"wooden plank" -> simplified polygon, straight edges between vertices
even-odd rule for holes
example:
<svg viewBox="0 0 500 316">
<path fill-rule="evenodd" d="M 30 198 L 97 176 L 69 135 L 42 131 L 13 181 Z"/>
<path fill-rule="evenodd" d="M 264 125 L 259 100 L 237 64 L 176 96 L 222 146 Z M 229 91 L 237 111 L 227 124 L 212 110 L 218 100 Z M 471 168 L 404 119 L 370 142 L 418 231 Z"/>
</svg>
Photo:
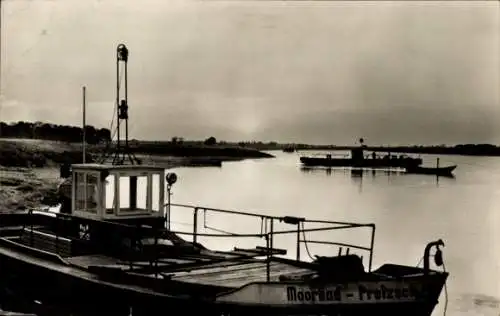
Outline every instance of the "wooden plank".
<svg viewBox="0 0 500 316">
<path fill-rule="evenodd" d="M 201 273 L 185 272 L 181 274 L 173 276 L 173 279 L 185 280 L 186 279 L 212 279 L 214 280 L 222 278 L 229 278 L 244 275 L 248 275 L 256 273 L 261 273 L 266 271 L 266 263 L 253 263 L 251 264 L 236 266 L 233 270 L 229 267 L 223 267 L 215 269 L 212 271 Z M 271 267 L 278 265 L 275 263 L 271 263 Z"/>
<path fill-rule="evenodd" d="M 223 284 L 232 287 L 239 287 L 249 283 L 256 282 L 263 282 L 267 281 L 267 276 L 268 275 L 265 274 L 261 275 L 257 275 L 253 276 L 236 278 L 225 280 L 218 280 L 210 284 L 217 285 L 221 285 Z M 277 282 L 279 281 L 279 277 L 283 274 L 281 271 L 274 271 L 270 273 L 270 281 Z"/>
<path fill-rule="evenodd" d="M 252 258 L 233 258 L 231 259 L 226 259 L 216 260 L 209 262 L 195 262 L 183 264 L 175 265 L 171 265 L 168 270 L 162 270 L 165 275 L 173 275 L 174 273 L 178 273 L 190 271 L 198 271 L 202 269 L 209 269 L 219 267 L 223 267 L 237 265 L 247 263 L 260 262 L 262 261 Z"/>
<path fill-rule="evenodd" d="M 239 269 L 234 271 L 222 270 L 217 273 L 203 274 L 192 275 L 186 274 L 177 278 L 175 278 L 181 281 L 196 280 L 215 284 L 219 281 L 226 282 L 224 281 L 240 280 L 244 280 L 254 278 L 266 277 L 267 271 L 267 267 L 265 263 L 260 266 L 254 267 L 247 269 Z M 306 269 L 302 269 L 294 267 L 280 263 L 271 263 L 270 268 L 270 273 L 278 275 L 279 274 L 284 274 L 301 270 L 306 271 Z"/>
<path fill-rule="evenodd" d="M 213 280 L 211 281 L 219 280 L 229 280 L 233 278 L 246 277 L 257 275 L 265 275 L 267 268 L 266 263 L 262 264 L 243 269 L 225 270 L 219 271 L 215 273 L 211 273 L 192 275 L 187 274 L 183 276 L 179 277 L 179 279 L 188 280 L 186 279 L 207 280 Z M 270 264 L 270 271 L 274 271 L 282 269 L 278 264 Z"/>
<path fill-rule="evenodd" d="M 57 243 L 36 241 L 35 243 L 34 241 L 34 247 L 40 247 L 57 249 L 64 250 L 62 249 L 67 250 L 69 251 L 71 248 L 71 246 L 59 244 L 60 245 L 55 244 Z"/>
<path fill-rule="evenodd" d="M 57 236 L 52 234 L 46 233 L 40 231 L 34 230 L 32 231 L 29 229 L 24 228 L 23 236 L 25 232 L 29 237 L 32 234 L 34 236 L 36 235 L 37 237 L 47 239 L 53 239 L 53 240 L 57 239 L 66 241 L 71 242 L 71 239 L 66 238 L 61 236 Z"/>
<path fill-rule="evenodd" d="M 70 256 L 72 252 L 72 246 L 70 241 L 66 240 L 61 240 L 46 238 L 40 238 L 40 235 L 34 234 L 32 239 L 28 234 L 24 234 L 21 238 L 21 243 L 34 248 L 58 254 L 62 256 Z"/>
<path fill-rule="evenodd" d="M 220 256 L 225 259 L 227 259 L 238 258 L 242 256 L 239 254 L 237 254 L 232 251 L 229 252 L 225 251 L 213 251 L 216 255 Z"/>
<path fill-rule="evenodd" d="M 163 267 L 169 266 L 172 264 L 162 262 L 158 262 L 157 264 L 153 261 L 154 262 L 146 261 L 133 261 L 131 262 L 132 266 L 141 268 L 144 267 L 156 267 L 154 266 Z M 127 265 L 127 264 L 130 265 L 130 263 L 120 261 L 120 264 Z"/>
<path fill-rule="evenodd" d="M 261 258 L 266 256 L 266 254 L 261 254 L 253 252 L 239 251 L 233 251 L 233 254 L 240 257 L 246 257 Z"/>
<path fill-rule="evenodd" d="M 5 227 L 0 227 L 0 237 L 10 236 L 20 234 L 22 233 L 24 226 L 7 226 Z"/>
<path fill-rule="evenodd" d="M 239 287 L 252 282 L 263 282 L 267 280 L 266 270 L 265 269 L 258 272 L 256 271 L 250 275 L 237 275 L 214 278 L 183 278 L 178 281 L 193 283 L 220 286 Z M 292 273 L 304 273 L 308 270 L 303 269 L 296 271 L 283 271 L 281 267 L 272 267 L 270 270 L 270 281 L 279 281 L 279 277 L 282 275 Z"/>
<path fill-rule="evenodd" d="M 230 258 L 230 257 L 227 252 L 216 251 L 205 249 L 201 249 L 200 252 L 201 255 L 209 256 L 213 258 L 221 259 L 225 259 Z"/>
<path fill-rule="evenodd" d="M 164 263 L 168 263 L 172 265 L 177 265 L 188 264 L 196 262 L 197 261 L 184 259 L 172 258 L 159 258 L 158 261 Z"/>
<path fill-rule="evenodd" d="M 268 249 L 265 247 L 258 246 L 254 249 L 245 248 L 241 248 L 235 247 L 233 251 L 234 252 L 235 252 L 242 253 L 240 252 L 254 254 L 267 255 L 268 253 Z M 269 248 L 269 253 L 271 255 L 286 255 L 287 251 L 283 249 L 271 248 Z"/>
<path fill-rule="evenodd" d="M 85 255 L 83 256 L 78 256 L 66 258 L 67 261 L 71 264 L 81 267 L 86 268 L 89 266 L 104 265 L 102 266 L 108 265 L 123 264 L 119 262 L 118 261 L 118 260 L 114 258 L 102 255 Z"/>
<path fill-rule="evenodd" d="M 35 235 L 31 236 L 28 234 L 24 234 L 21 238 L 21 240 L 30 242 L 33 240 L 34 242 L 51 243 L 63 245 L 72 245 L 71 240 L 66 239 L 50 238 L 46 238 L 42 236 L 34 234 Z"/>
<path fill-rule="evenodd" d="M 287 250 L 286 249 L 274 248 L 269 249 L 271 250 L 272 254 L 277 255 L 285 255 L 287 254 Z M 265 247 L 260 246 L 256 246 L 256 249 L 264 252 L 267 253 L 267 248 Z"/>
<path fill-rule="evenodd" d="M 245 262 L 227 262 L 227 264 L 222 266 L 210 267 L 198 269 L 194 269 L 190 271 L 186 271 L 176 272 L 172 274 L 173 278 L 181 277 L 186 276 L 188 277 L 203 276 L 217 275 L 222 273 L 225 274 L 237 273 L 240 271 L 244 271 L 248 270 L 262 267 L 263 263 L 265 267 L 265 263 L 261 262 L 255 262 L 251 263 Z"/>
<path fill-rule="evenodd" d="M 235 271 L 243 269 L 246 269 L 262 265 L 262 262 L 251 262 L 253 263 L 245 262 L 241 262 L 227 261 L 221 263 L 190 268 L 189 267 L 183 271 L 172 272 L 172 276 L 178 277 L 186 275 L 192 275 L 190 276 L 198 275 L 202 275 L 217 274 L 223 272 Z"/>
</svg>

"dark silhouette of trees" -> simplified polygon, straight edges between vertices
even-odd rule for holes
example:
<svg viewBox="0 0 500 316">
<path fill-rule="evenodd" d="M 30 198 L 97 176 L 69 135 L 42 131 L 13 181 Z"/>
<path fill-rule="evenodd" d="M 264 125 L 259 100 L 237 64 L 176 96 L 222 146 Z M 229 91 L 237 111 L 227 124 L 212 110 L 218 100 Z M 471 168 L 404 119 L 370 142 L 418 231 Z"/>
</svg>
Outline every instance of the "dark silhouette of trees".
<svg viewBox="0 0 500 316">
<path fill-rule="evenodd" d="M 217 143 L 217 141 L 215 137 L 212 136 L 208 138 L 204 141 L 204 145 L 211 146 L 218 144 Z"/>
<path fill-rule="evenodd" d="M 10 123 L 0 122 L 0 138 L 14 138 L 37 139 L 71 142 L 81 142 L 83 137 L 83 129 L 80 127 L 61 125 L 52 124 L 40 122 L 34 122 L 36 123 L 20 121 L 16 123 Z M 111 141 L 111 134 L 109 129 L 102 128 L 98 129 L 93 126 L 87 125 L 85 128 L 85 138 L 87 143 L 92 144 L 97 144 Z"/>
<path fill-rule="evenodd" d="M 171 138 L 171 143 L 175 145 L 179 144 L 183 144 L 184 140 L 182 137 L 175 136 Z"/>
</svg>

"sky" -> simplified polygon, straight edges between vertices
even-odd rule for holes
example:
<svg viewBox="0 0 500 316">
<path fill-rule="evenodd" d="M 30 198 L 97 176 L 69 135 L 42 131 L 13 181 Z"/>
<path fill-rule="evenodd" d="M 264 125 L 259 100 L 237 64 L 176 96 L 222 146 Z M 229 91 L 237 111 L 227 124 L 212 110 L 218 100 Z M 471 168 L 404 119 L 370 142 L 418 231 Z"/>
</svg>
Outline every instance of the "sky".
<svg viewBox="0 0 500 316">
<path fill-rule="evenodd" d="M 500 143 L 500 13 L 498 1 L 457 2 L 419 1 L 374 2 L 193 0 L 2 0 L 2 51 L 0 121 L 46 121 L 60 124 L 81 125 L 82 85 L 87 86 L 87 124 L 110 128 L 116 94 L 116 46 L 122 42 L 129 48 L 128 77 L 129 124 L 131 138 L 165 140 L 177 135 L 189 139 L 202 139 L 213 136 L 220 140 L 252 140 L 351 145 L 361 136 L 367 144 L 421 144 Z"/>
</svg>

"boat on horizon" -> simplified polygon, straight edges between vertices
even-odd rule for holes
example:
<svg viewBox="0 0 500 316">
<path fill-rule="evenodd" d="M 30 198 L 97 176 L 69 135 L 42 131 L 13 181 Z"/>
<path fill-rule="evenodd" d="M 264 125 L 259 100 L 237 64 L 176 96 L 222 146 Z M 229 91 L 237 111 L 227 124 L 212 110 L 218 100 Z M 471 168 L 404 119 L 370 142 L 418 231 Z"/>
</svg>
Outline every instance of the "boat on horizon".
<svg viewBox="0 0 500 316">
<path fill-rule="evenodd" d="M 422 164 L 423 160 L 420 158 L 415 158 L 404 155 L 392 155 L 389 153 L 381 157 L 374 152 L 370 155 L 365 156 L 363 148 L 356 148 L 351 150 L 351 156 L 349 157 L 343 156 L 338 158 L 333 156 L 332 154 L 327 154 L 323 156 L 304 156 L 300 157 L 300 161 L 304 166 L 313 167 L 317 166 L 326 167 L 342 167 L 365 168 L 398 168 L 402 169 L 418 167 Z"/>
<path fill-rule="evenodd" d="M 300 161 L 304 166 L 311 167 L 319 166 L 324 167 L 341 167 L 364 168 L 369 168 L 373 169 L 382 168 L 398 168 L 403 169 L 416 167 L 421 165 L 424 161 L 420 158 L 415 158 L 404 155 L 392 155 L 390 152 L 383 156 L 382 157 L 375 152 L 365 156 L 364 151 L 366 147 L 364 143 L 364 138 L 359 138 L 359 147 L 350 150 L 350 157 L 344 155 L 341 157 L 334 157 L 330 153 L 320 157 L 318 156 L 304 156 L 300 157 Z"/>
</svg>

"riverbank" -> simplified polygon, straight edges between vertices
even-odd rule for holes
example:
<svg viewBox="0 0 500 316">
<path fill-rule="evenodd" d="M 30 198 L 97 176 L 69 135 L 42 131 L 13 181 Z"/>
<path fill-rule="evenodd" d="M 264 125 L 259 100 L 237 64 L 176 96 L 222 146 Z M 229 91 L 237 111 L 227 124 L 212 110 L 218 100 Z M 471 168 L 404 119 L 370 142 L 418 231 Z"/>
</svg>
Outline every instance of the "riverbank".
<svg viewBox="0 0 500 316">
<path fill-rule="evenodd" d="M 222 162 L 246 159 L 271 158 L 275 156 L 254 149 L 235 147 L 236 146 L 214 145 L 210 146 L 201 144 L 173 144 L 169 142 L 131 142 L 130 151 L 143 158 L 150 163 L 164 163 L 175 159 L 175 164 L 194 165 L 218 165 Z M 10 167 L 45 167 L 56 166 L 66 161 L 70 163 L 82 163 L 82 145 L 78 143 L 33 139 L 26 139 L 6 138 L 0 140 L 0 165 Z M 86 161 L 91 162 L 107 149 L 103 146 L 88 145 L 86 149 Z"/>
<path fill-rule="evenodd" d="M 15 211 L 57 205 L 57 187 L 60 182 L 58 166 L 63 162 L 78 163 L 82 162 L 82 149 L 81 144 L 64 142 L 32 139 L 0 139 L 0 211 Z M 201 146 L 173 146 L 163 143 L 147 143 L 143 145 L 132 144 L 137 156 L 143 163 L 163 166 L 167 169 L 178 167 L 197 166 L 220 167 L 223 161 L 231 161 L 254 158 L 274 157 L 271 155 L 250 149 L 230 148 L 216 145 L 209 148 Z M 104 150 L 96 146 L 90 146 L 85 161 L 90 162 Z M 151 150 L 155 154 L 150 154 Z"/>
<path fill-rule="evenodd" d="M 8 167 L 4 167 L 0 166 L 0 212 L 13 211 L 18 211 L 39 208 L 43 206 L 54 206 L 58 204 L 57 197 L 57 187 L 60 180 L 56 176 L 56 170 L 39 170 L 30 168 Z"/>
</svg>

